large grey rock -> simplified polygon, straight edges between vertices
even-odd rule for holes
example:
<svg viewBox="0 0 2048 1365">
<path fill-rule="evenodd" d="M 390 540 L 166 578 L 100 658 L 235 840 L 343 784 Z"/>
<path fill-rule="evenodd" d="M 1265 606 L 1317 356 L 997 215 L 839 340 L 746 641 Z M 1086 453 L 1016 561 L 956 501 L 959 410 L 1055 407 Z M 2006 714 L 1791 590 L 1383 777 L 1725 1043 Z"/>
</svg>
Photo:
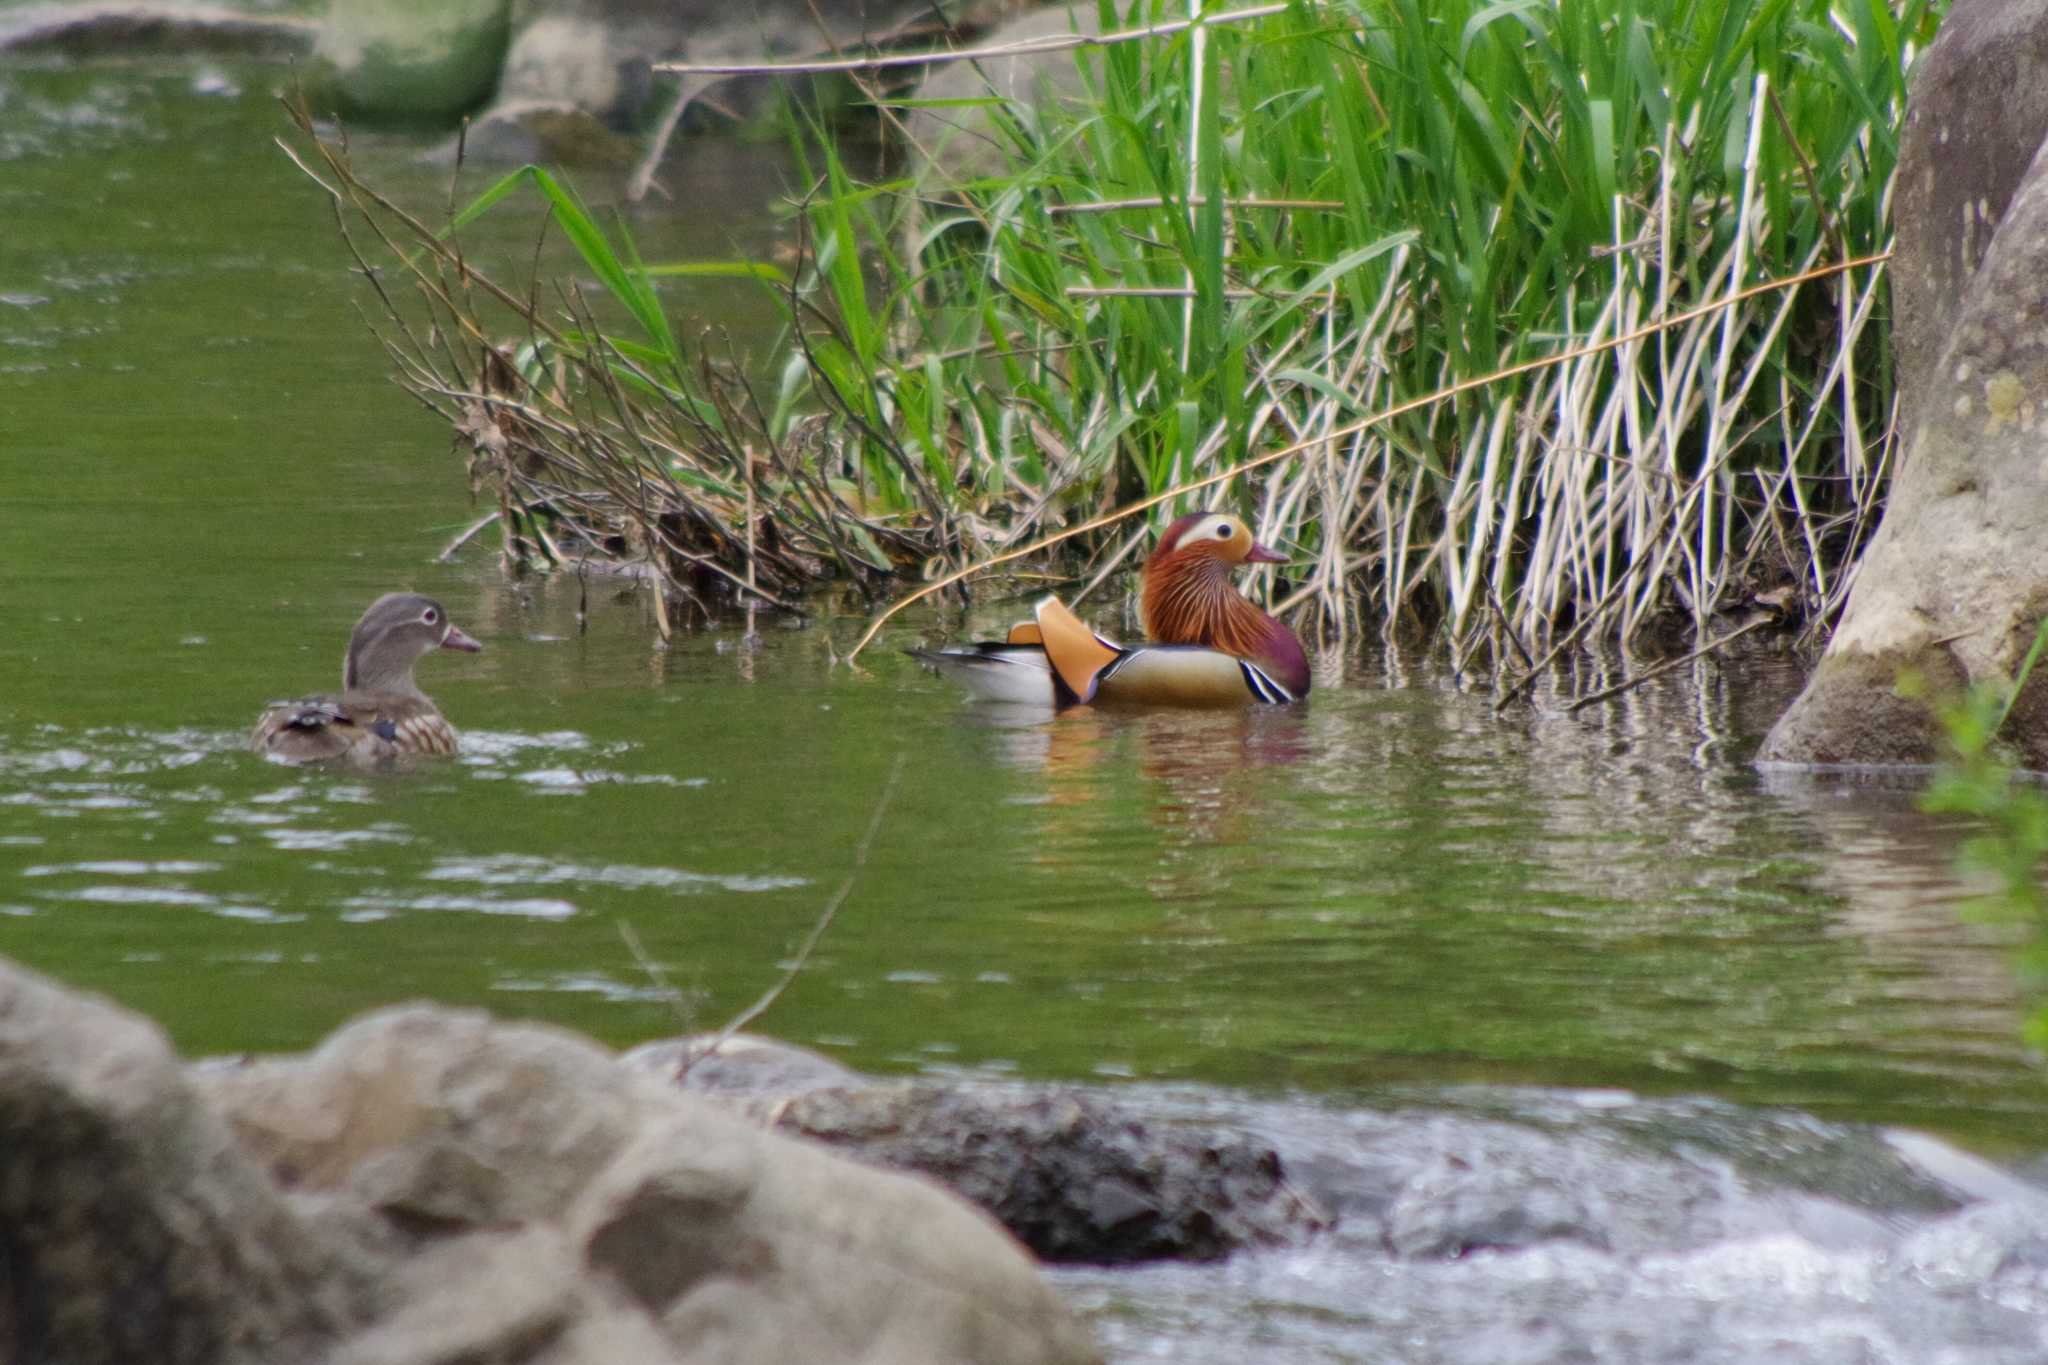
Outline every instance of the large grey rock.
<svg viewBox="0 0 2048 1365">
<path fill-rule="evenodd" d="M 1892 266 L 1893 334 L 1902 411 L 1913 415 L 1935 400 L 1942 384 L 1928 372 L 1948 343 L 1949 331 L 2027 169 L 2048 130 L 2048 17 L 2037 4 L 1966 1 L 1953 7 L 1914 76 L 1894 192 L 1897 244 Z"/>
<path fill-rule="evenodd" d="M 610 1052 L 548 1027 L 497 1024 L 481 1013 L 416 1007 L 368 1016 L 338 1032 L 314 1054 L 209 1074 L 207 1085 L 247 1147 L 296 1191 L 376 1210 L 426 1264 L 407 1306 L 351 1345 L 348 1360 L 403 1365 L 475 1359 L 896 1362 L 1079 1362 L 1097 1359 L 1093 1346 L 1018 1247 L 991 1221 L 928 1182 L 857 1166 L 810 1144 L 763 1133 L 705 1101 L 614 1063 Z M 660 1355 L 620 1344 L 660 1341 Z"/>
<path fill-rule="evenodd" d="M 816 1145 L 772 1139 L 723 1115 L 708 1124 L 702 1111 L 647 1130 L 610 1170 L 580 1211 L 576 1237 L 590 1264 L 610 1272 L 693 1360 L 923 1362 L 1095 1360 L 1094 1349 L 1005 1237 L 934 1184 L 850 1166 Z"/>
<path fill-rule="evenodd" d="M 0 1359 L 6 1362 L 387 1365 L 637 1365 L 642 1362 L 1078 1365 L 1100 1357 L 1020 1248 L 987 1218 L 928 1182 L 864 1168 L 810 1144 L 761 1132 L 701 1100 L 615 1064 L 609 1051 L 557 1029 L 497 1024 L 483 1014 L 421 1007 L 375 1014 L 341 1030 L 311 1056 L 187 1069 L 150 1024 L 0 961 Z"/>
<path fill-rule="evenodd" d="M 373 1271 L 342 1236 L 299 1215 L 196 1094 L 162 1035 L 145 1021 L 0 961 L 0 1349 L 6 1360 L 26 1362 L 191 1362 L 202 1365 L 315 1359 L 319 1348 L 370 1313 Z"/>
<path fill-rule="evenodd" d="M 726 1094 L 777 1099 L 818 1089 L 855 1087 L 868 1083 L 861 1074 L 821 1054 L 765 1036 L 743 1033 L 730 1036 L 704 1034 L 652 1041 L 633 1048 L 619 1057 L 621 1066 L 640 1070 L 700 1094 Z"/>
<path fill-rule="evenodd" d="M 1865 554 L 1840 626 L 1805 690 L 1769 734 L 1758 758 L 1766 762 L 1876 764 L 1927 762 L 1941 754 L 1941 733 L 1926 702 L 1904 692 L 1900 680 L 1911 675 L 1932 696 L 2013 676 L 2048 606 L 2048 320 L 2048 161 L 2040 154 L 2048 121 L 2048 9 L 2027 0 L 1980 0 L 1954 9 L 1916 77 L 1899 171 L 1899 344 L 1905 399 L 1899 419 L 1905 445 L 1882 526 Z M 2032 679 L 2005 732 L 2030 767 L 2048 767 L 2048 673 Z"/>
<path fill-rule="evenodd" d="M 572 1034 L 530 1026 L 498 1025 L 484 1013 L 416 1007 L 377 1012 L 342 1027 L 313 1053 L 203 1072 L 201 1078 L 248 1150 L 294 1190 L 339 1193 L 410 1228 L 452 1230 L 556 1218 L 632 1139 L 649 1108 L 647 1094 L 612 1080 L 609 1053 Z"/>
</svg>

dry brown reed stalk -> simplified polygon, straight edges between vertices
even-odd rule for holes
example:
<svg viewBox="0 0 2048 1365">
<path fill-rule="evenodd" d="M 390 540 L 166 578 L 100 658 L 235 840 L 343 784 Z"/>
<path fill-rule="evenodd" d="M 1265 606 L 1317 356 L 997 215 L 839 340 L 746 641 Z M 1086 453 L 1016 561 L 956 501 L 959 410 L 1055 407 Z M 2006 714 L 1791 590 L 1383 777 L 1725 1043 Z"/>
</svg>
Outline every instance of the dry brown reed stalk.
<svg viewBox="0 0 2048 1365">
<path fill-rule="evenodd" d="M 1892 255 L 1887 251 L 1815 266 L 1791 276 L 1761 282 L 1684 311 L 1560 353 L 1507 366 L 1380 409 L 1368 415 L 1199 478 L 1183 481 L 1152 495 L 934 579 L 891 604 L 872 621 L 845 658 L 851 664 L 895 615 L 914 603 L 1001 564 L 1036 555 L 1073 538 L 1113 525 L 1161 504 L 1226 483 L 1254 471 L 1358 435 L 1408 413 L 1439 407 L 1451 398 L 1527 374 L 1558 370 L 1716 317 L 1752 299 L 1790 291 L 1811 282 L 1882 264 Z M 1632 580 L 1647 579 L 1643 593 L 1653 593 L 1662 573 L 1642 575 L 1644 556 L 1632 556 L 1627 565 L 1610 565 L 1617 573 L 1599 572 L 1599 555 L 1589 534 L 1554 552 L 1574 558 L 1605 586 L 1594 612 L 1582 616 L 1574 637 L 1613 604 Z M 1469 611 L 1483 575 L 1473 572 L 1459 579 L 1471 587 L 1460 593 L 1461 609 Z M 1670 416 L 1672 433 L 1682 431 L 1696 395 Z M 1406 481 L 1410 502 L 1396 520 L 1408 523 L 1416 513 L 1416 481 Z M 1713 469 L 1700 474 L 1685 498 L 1704 498 Z M 1605 528 L 1627 508 L 1621 505 L 1604 511 L 1590 524 Z M 1661 571 L 1672 553 L 1694 553 L 1692 546 L 1664 551 L 1654 562 Z M 1441 539 L 1428 551 L 1431 558 L 1457 553 Z M 1388 588 L 1393 606 L 1402 599 L 1399 587 Z M 1647 539 L 1652 543 L 1661 535 L 1661 528 Z M 1732 442 L 1710 447 L 1726 451 Z M 1721 375 L 1725 395 L 1729 377 Z M 1688 344 L 1704 344 L 1697 335 Z M 1627 385 L 1614 386 L 1627 395 Z"/>
<path fill-rule="evenodd" d="M 858 584 L 926 562 L 941 551 L 952 529 L 942 514 L 921 528 L 879 524 L 853 505 L 850 485 L 835 475 L 838 447 L 822 423 L 805 424 L 780 440 L 740 366 L 700 350 L 693 370 L 659 371 L 659 360 L 607 337 L 579 287 L 544 301 L 538 275 L 524 293 L 503 286 L 464 253 L 459 236 L 437 231 L 356 177 L 345 144 L 319 138 L 305 109 L 288 106 L 311 150 L 279 141 L 295 164 L 326 191 L 343 241 L 383 309 L 381 320 L 367 320 L 394 362 L 399 383 L 468 445 L 472 487 L 497 505 L 450 550 L 496 520 L 508 570 L 578 564 L 644 576 L 656 582 L 658 627 L 669 635 L 671 597 L 708 614 L 725 602 L 757 603 L 800 614 L 802 596 L 834 573 Z M 396 265 L 410 292 L 389 287 L 372 254 Z"/>
<path fill-rule="evenodd" d="M 1587 707 L 1630 691 L 1668 672 L 1708 656 L 1750 633 L 1774 622 L 1777 618 L 1772 613 L 1760 613 L 1746 623 L 1679 657 L 1664 661 L 1618 683 L 1574 700 L 1564 708 L 1567 713 L 1575 713 Z"/>
<path fill-rule="evenodd" d="M 1070 298 L 1153 298 L 1193 300 L 1199 295 L 1196 288 L 1188 286 L 1092 286 L 1070 285 L 1064 287 L 1063 293 Z M 1227 288 L 1220 293 L 1224 299 L 1241 300 L 1263 297 L 1258 291 L 1238 288 Z"/>
<path fill-rule="evenodd" d="M 1046 210 L 1049 217 L 1086 215 L 1139 210 L 1151 210 L 1169 207 L 1169 202 L 1160 196 L 1141 197 L 1049 205 Z M 1235 198 L 1222 201 L 1227 211 L 1244 211 L 1258 209 L 1281 211 L 1307 210 L 1337 212 L 1347 208 L 1341 201 L 1313 199 Z M 1188 208 L 1201 208 L 1207 204 L 1206 196 L 1197 194 L 1187 201 Z"/>
<path fill-rule="evenodd" d="M 856 846 L 846 876 L 822 907 L 806 937 L 777 980 L 760 997 L 732 1017 L 708 1043 L 692 1052 L 678 1069 L 675 1079 L 682 1080 L 696 1062 L 717 1053 L 725 1044 L 767 1012 L 785 994 L 812 957 L 863 872 L 905 766 L 906 756 L 899 752 L 878 795 L 867 826 Z M 616 927 L 627 950 L 685 1029 L 692 1027 L 695 1021 L 683 993 L 672 984 L 663 966 L 647 951 L 629 921 L 619 920 Z"/>
<path fill-rule="evenodd" d="M 1107 33 L 1057 35 L 977 48 L 935 49 L 919 52 L 878 52 L 854 57 L 776 62 L 695 63 L 685 62 L 653 63 L 653 71 L 684 75 L 794 75 L 838 73 L 1039 55 L 1087 47 L 1099 47 L 1180 33 L 1190 29 L 1244 22 L 1286 13 L 1291 5 L 1275 3 Z"/>
</svg>

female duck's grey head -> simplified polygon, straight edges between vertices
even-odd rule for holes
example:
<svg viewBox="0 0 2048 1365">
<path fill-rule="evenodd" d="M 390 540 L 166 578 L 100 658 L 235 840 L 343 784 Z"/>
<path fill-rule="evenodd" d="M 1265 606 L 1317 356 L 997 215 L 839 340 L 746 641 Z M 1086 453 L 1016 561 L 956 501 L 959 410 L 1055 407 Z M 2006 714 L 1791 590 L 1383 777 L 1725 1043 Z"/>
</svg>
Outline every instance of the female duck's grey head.
<svg viewBox="0 0 2048 1365">
<path fill-rule="evenodd" d="M 354 629 L 345 659 L 344 691 L 373 691 L 422 696 L 413 677 L 413 666 L 421 656 L 441 648 L 477 653 L 483 647 L 451 622 L 438 602 L 417 593 L 396 593 L 384 595 L 371 605 Z"/>
</svg>

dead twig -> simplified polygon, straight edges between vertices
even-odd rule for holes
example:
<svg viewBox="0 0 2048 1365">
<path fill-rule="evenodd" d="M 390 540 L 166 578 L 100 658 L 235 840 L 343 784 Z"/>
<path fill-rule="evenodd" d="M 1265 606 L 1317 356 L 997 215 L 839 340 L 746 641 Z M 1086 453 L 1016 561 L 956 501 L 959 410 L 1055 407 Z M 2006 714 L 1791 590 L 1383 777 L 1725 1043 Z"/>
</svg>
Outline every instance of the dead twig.
<svg viewBox="0 0 2048 1365">
<path fill-rule="evenodd" d="M 678 74 L 725 75 L 817 74 L 974 61 L 1048 53 L 1083 47 L 1105 46 L 1178 33 L 1199 26 L 1243 22 L 1288 12 L 1290 4 L 1274 3 L 1206 16 L 1102 34 L 1055 35 L 978 48 L 929 50 L 915 53 L 873 53 L 855 57 L 789 62 L 704 63 L 673 62 L 652 64 L 653 71 Z"/>
<path fill-rule="evenodd" d="M 1666 661 L 1620 683 L 1575 700 L 1565 707 L 1566 714 L 1575 713 L 1586 707 L 1629 691 L 1667 672 L 1697 660 L 1722 648 L 1749 633 L 1778 619 L 1776 615 L 1767 613 L 1760 615 L 1738 628 L 1681 657 Z"/>
<path fill-rule="evenodd" d="M 1155 210 L 1179 205 L 1162 197 L 1143 197 L 1049 205 L 1045 211 L 1052 217 L 1105 213 L 1128 210 Z M 1342 212 L 1347 207 L 1342 201 L 1298 199 L 1227 198 L 1222 201 L 1226 210 L 1239 211 L 1256 209 Z M 1188 208 L 1200 208 L 1208 202 L 1206 196 L 1195 195 L 1186 200 Z"/>
<path fill-rule="evenodd" d="M 437 557 L 437 562 L 447 563 L 473 538 L 499 519 L 500 513 L 494 510 L 474 523 L 462 532 L 443 549 Z"/>
<path fill-rule="evenodd" d="M 844 879 L 825 904 L 809 933 L 780 979 L 759 998 L 725 1025 L 708 1046 L 693 1055 L 690 1062 L 717 1052 L 720 1047 L 763 1015 L 786 991 L 807 963 L 853 888 L 866 863 L 904 768 L 906 756 L 898 752 L 873 809 L 868 825 L 855 849 L 852 862 Z M 679 1074 L 687 1074 L 687 1063 Z"/>
<path fill-rule="evenodd" d="M 629 922 L 622 919 L 617 924 L 618 932 L 636 963 L 653 982 L 658 992 L 676 1016 L 679 1023 L 686 1030 L 694 1026 L 695 1020 L 685 1007 L 683 995 L 669 981 L 662 966 L 648 954 Z"/>
<path fill-rule="evenodd" d="M 1073 298 L 1144 298 L 1189 299 L 1197 297 L 1198 291 L 1190 287 L 1160 286 L 1087 286 L 1072 285 L 1064 287 L 1063 294 Z M 1228 299 L 1242 299 L 1267 297 L 1259 291 L 1237 288 L 1227 288 L 1220 292 L 1222 297 Z"/>
</svg>

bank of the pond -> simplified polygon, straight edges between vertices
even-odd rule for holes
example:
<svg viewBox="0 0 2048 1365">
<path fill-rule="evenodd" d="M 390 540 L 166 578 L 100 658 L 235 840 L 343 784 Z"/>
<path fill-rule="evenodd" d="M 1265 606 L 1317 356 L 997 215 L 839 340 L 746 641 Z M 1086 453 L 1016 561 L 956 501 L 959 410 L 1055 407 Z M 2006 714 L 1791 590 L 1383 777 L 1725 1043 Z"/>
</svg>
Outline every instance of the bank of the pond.
<svg viewBox="0 0 2048 1365">
<path fill-rule="evenodd" d="M 655 280 L 708 262 L 659 263 L 541 170 L 515 188 L 550 206 L 620 321 L 613 328 L 525 271 L 483 289 L 440 225 L 396 213 L 341 146 L 304 119 L 301 143 L 365 232 L 397 239 L 378 260 L 415 275 L 433 309 L 392 308 L 387 324 L 413 336 L 406 385 L 448 420 L 531 554 L 620 545 L 651 563 L 679 598 L 794 595 L 823 576 L 910 574 L 1084 531 L 1158 500 L 1230 497 L 1298 561 L 1297 615 L 1332 633 L 1424 622 L 1501 676 L 1569 629 L 1631 644 L 1681 629 L 1702 643 L 1725 616 L 1769 603 L 1796 623 L 1832 617 L 1884 499 L 1892 406 L 1883 313 L 1889 187 L 1908 74 L 1938 7 L 1849 25 L 1818 0 L 1783 7 L 1653 5 L 1608 24 L 1558 12 L 1361 2 L 1351 11 L 1233 12 L 1192 30 L 1145 31 L 1156 6 L 1061 6 L 1021 21 L 1033 39 L 1128 26 L 993 78 L 1018 103 L 990 115 L 984 74 L 937 77 L 943 119 L 917 118 L 906 167 L 873 174 L 808 138 L 800 251 L 746 266 L 782 286 L 793 343 L 774 392 L 745 382 L 672 325 Z M 511 335 L 517 350 L 477 355 L 425 344 L 431 334 Z M 956 136 L 992 176 L 961 169 L 936 145 Z M 1086 543 L 1101 553 L 1138 529 L 1124 523 Z M 1407 93 L 1389 101 L 1359 72 L 1375 72 Z M 493 211 L 498 189 L 455 216 Z"/>
</svg>

